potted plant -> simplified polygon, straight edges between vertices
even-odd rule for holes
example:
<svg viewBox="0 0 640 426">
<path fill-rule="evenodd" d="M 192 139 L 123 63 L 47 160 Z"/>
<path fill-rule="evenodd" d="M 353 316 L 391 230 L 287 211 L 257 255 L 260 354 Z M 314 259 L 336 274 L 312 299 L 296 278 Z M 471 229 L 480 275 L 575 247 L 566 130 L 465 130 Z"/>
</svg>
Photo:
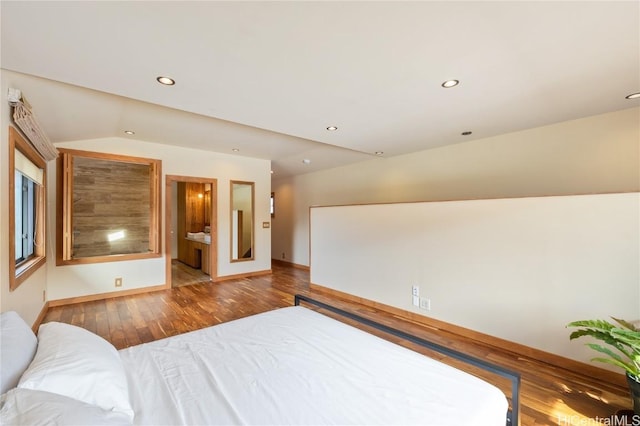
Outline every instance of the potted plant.
<svg viewBox="0 0 640 426">
<path fill-rule="evenodd" d="M 603 320 L 587 320 L 571 322 L 567 327 L 576 327 L 580 328 L 570 334 L 570 340 L 585 336 L 591 336 L 607 345 L 595 343 L 586 343 L 590 348 L 604 355 L 590 360 L 610 364 L 622 368 L 626 373 L 627 382 L 630 388 L 633 404 L 633 410 L 636 415 L 640 415 L 640 328 L 624 320 L 612 317 L 616 324 Z"/>
</svg>

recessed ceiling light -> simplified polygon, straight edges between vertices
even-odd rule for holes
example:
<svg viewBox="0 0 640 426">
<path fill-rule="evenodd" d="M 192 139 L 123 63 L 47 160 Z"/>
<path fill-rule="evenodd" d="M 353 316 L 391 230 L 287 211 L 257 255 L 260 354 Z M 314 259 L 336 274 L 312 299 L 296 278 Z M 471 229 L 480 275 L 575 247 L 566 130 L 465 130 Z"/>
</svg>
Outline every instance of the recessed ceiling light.
<svg viewBox="0 0 640 426">
<path fill-rule="evenodd" d="M 338 129 L 338 127 L 334 126 L 328 126 L 326 129 L 329 131 L 334 131 Z"/>
<path fill-rule="evenodd" d="M 640 92 L 636 92 L 636 93 L 631 94 L 627 96 L 626 95 L 626 99 L 635 99 L 640 98 Z"/>
<path fill-rule="evenodd" d="M 375 155 L 380 156 L 381 156 L 385 153 L 382 151 L 377 151 L 376 150 Z"/>
<path fill-rule="evenodd" d="M 461 135 L 466 136 L 470 135 L 473 133 L 470 131 L 464 131 L 466 132 L 462 132 Z"/>
<path fill-rule="evenodd" d="M 459 80 L 447 80 L 441 84 L 442 87 L 447 88 L 451 88 L 456 86 L 460 83 Z"/>
<path fill-rule="evenodd" d="M 161 84 L 170 86 L 175 84 L 175 80 L 172 79 L 172 78 L 164 76 L 160 76 L 155 79 Z"/>
<path fill-rule="evenodd" d="M 239 152 L 240 150 L 236 148 L 233 148 L 232 151 L 235 152 Z"/>
<path fill-rule="evenodd" d="M 305 164 L 310 164 L 311 162 L 311 160 L 309 159 L 304 159 L 301 161 Z"/>
<path fill-rule="evenodd" d="M 133 135 L 136 133 L 133 131 L 129 130 L 125 130 L 124 133 L 128 135 Z"/>
</svg>

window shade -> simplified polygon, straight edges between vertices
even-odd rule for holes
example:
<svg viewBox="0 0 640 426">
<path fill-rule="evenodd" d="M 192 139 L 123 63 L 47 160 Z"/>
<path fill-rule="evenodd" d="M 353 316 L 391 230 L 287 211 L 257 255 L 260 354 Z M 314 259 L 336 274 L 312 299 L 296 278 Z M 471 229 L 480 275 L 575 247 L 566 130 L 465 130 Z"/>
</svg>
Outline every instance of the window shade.
<svg viewBox="0 0 640 426">
<path fill-rule="evenodd" d="M 21 101 L 10 102 L 14 109 L 13 112 L 13 118 L 15 123 L 22 131 L 34 147 L 47 162 L 57 158 L 58 154 L 57 150 L 50 141 L 46 134 L 42 130 L 36 120 L 27 102 L 23 100 Z"/>
<path fill-rule="evenodd" d="M 39 185 L 43 185 L 43 170 L 33 163 L 17 149 L 14 152 L 15 165 L 15 169 L 19 171 L 24 175 L 28 177 Z"/>
</svg>

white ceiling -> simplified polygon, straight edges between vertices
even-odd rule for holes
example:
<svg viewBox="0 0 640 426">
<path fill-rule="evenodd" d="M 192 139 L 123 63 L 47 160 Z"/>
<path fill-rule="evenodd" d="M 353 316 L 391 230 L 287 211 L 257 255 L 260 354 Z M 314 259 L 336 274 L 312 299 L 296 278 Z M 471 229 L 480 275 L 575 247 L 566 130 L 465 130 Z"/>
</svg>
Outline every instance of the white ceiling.
<svg viewBox="0 0 640 426">
<path fill-rule="evenodd" d="M 308 2 L 207 2 L 165 1 L 114 2 L 2 1 L 1 6 L 1 68 L 19 73 L 11 75 L 32 105 L 42 126 L 54 142 L 118 136 L 272 160 L 276 177 L 302 173 L 374 158 L 376 150 L 388 157 L 640 105 L 640 100 L 627 100 L 624 96 L 640 91 L 640 1 L 542 1 Z M 161 86 L 154 79 L 163 74 L 178 81 L 174 87 Z M 440 87 L 446 79 L 459 79 L 461 85 L 450 89 Z M 122 134 L 127 128 L 136 132 L 133 137 Z M 331 124 L 339 127 L 335 132 L 325 130 Z M 462 131 L 473 131 L 472 136 L 461 136 Z"/>
</svg>

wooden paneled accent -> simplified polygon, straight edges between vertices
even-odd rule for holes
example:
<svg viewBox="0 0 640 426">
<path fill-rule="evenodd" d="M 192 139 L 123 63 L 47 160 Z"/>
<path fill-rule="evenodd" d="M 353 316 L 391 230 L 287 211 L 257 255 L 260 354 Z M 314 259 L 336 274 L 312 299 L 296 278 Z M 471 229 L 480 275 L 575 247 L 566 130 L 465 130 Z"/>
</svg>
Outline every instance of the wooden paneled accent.
<svg viewBox="0 0 640 426">
<path fill-rule="evenodd" d="M 203 232 L 205 224 L 204 189 L 204 184 L 197 182 L 188 182 L 183 184 L 186 186 L 185 197 L 186 208 L 185 213 L 185 230 L 188 232 Z"/>
<path fill-rule="evenodd" d="M 487 360 L 520 372 L 522 377 L 521 400 L 521 422 L 522 426 L 597 424 L 596 417 L 604 424 L 611 414 L 618 410 L 630 408 L 631 404 L 627 387 L 607 383 L 588 374 L 582 374 L 527 356 L 512 352 L 510 348 L 498 347 L 459 335 L 450 330 L 438 329 L 366 304 L 310 290 L 308 272 L 274 261 L 272 274 L 213 283 L 189 285 L 145 294 L 50 308 L 44 321 L 59 321 L 81 326 L 102 336 L 120 348 L 151 341 L 292 304 L 294 293 L 309 294 L 361 315 L 424 338 Z M 459 363 L 405 343 L 413 349 L 463 369 Z M 484 377 L 508 393 L 509 386 L 506 380 Z M 395 341 L 391 337 L 380 336 Z"/>
<path fill-rule="evenodd" d="M 57 253 L 56 260 L 58 265 L 95 263 L 160 257 L 160 190 L 161 160 L 67 149 L 61 149 L 58 161 L 57 218 Z"/>
<path fill-rule="evenodd" d="M 149 165 L 129 163 L 83 157 L 75 157 L 73 163 L 73 252 L 73 257 L 91 257 L 118 254 L 147 252 L 149 248 L 150 232 L 150 213 L 148 207 L 150 200 L 150 174 Z M 106 237 L 115 232 L 122 232 L 122 237 L 112 241 Z M 123 191 L 123 186 L 128 189 Z"/>
</svg>

